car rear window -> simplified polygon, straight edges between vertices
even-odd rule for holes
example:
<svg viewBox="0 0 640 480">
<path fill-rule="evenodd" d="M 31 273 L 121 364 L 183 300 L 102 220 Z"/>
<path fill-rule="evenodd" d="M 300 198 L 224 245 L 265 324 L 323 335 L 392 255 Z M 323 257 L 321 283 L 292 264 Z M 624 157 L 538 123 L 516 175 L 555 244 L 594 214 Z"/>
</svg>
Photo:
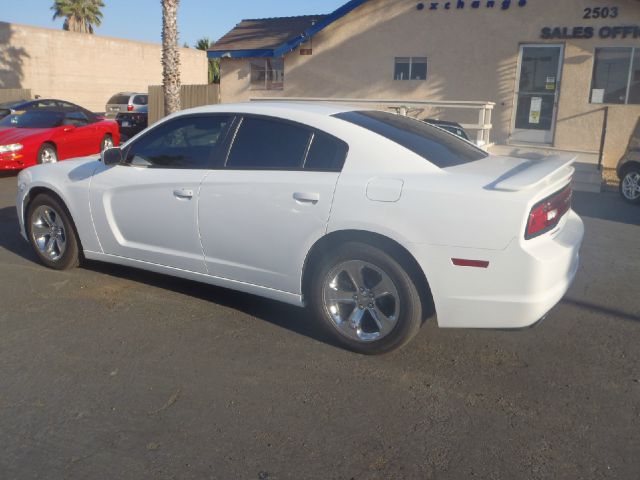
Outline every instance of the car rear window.
<svg viewBox="0 0 640 480">
<path fill-rule="evenodd" d="M 352 123 L 378 134 L 412 151 L 439 167 L 444 168 L 468 163 L 485 158 L 489 155 L 474 145 L 438 128 L 412 118 L 385 112 L 375 111 L 353 111 L 336 114 L 335 117 Z"/>
<path fill-rule="evenodd" d="M 111 97 L 107 103 L 110 104 L 128 104 L 129 100 L 129 95 L 115 95 Z"/>
</svg>

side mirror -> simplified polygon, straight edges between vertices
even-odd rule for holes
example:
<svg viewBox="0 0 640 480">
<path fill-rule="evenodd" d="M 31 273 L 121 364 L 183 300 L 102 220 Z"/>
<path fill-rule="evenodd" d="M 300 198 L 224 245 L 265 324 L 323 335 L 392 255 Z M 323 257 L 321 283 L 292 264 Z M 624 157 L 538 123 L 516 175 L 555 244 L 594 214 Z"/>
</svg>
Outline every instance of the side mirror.
<svg viewBox="0 0 640 480">
<path fill-rule="evenodd" d="M 75 130 L 76 126 L 74 125 L 65 125 L 63 128 L 63 132 L 67 133 L 72 131 Z"/>
<path fill-rule="evenodd" d="M 107 166 L 115 165 L 119 164 L 123 162 L 122 151 L 119 147 L 112 147 L 105 150 L 101 152 L 101 161 Z"/>
</svg>

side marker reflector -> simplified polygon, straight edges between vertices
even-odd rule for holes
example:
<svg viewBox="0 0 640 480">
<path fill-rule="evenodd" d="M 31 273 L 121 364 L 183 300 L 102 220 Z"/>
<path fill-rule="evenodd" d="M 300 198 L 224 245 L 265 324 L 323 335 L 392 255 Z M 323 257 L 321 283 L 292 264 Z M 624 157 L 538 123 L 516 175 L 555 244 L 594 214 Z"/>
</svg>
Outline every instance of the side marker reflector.
<svg viewBox="0 0 640 480">
<path fill-rule="evenodd" d="M 489 264 L 489 261 L 474 260 L 466 259 L 452 258 L 451 260 L 455 266 L 469 267 L 484 268 L 488 268 Z"/>
</svg>

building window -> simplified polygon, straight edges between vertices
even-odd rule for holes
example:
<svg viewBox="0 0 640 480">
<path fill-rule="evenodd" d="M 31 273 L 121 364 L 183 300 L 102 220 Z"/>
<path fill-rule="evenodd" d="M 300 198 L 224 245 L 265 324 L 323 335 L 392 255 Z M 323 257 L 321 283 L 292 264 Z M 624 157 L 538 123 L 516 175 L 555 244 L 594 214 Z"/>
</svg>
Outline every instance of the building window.
<svg viewBox="0 0 640 480">
<path fill-rule="evenodd" d="M 626 104 L 640 104 L 640 48 L 609 47 L 611 48 L 596 48 L 590 100 L 593 103 Z"/>
<path fill-rule="evenodd" d="M 426 80 L 427 76 L 427 57 L 396 57 L 395 59 L 394 80 Z"/>
<path fill-rule="evenodd" d="M 283 90 L 284 86 L 284 58 L 267 58 L 254 60 L 250 61 L 250 84 L 251 90 Z"/>
</svg>

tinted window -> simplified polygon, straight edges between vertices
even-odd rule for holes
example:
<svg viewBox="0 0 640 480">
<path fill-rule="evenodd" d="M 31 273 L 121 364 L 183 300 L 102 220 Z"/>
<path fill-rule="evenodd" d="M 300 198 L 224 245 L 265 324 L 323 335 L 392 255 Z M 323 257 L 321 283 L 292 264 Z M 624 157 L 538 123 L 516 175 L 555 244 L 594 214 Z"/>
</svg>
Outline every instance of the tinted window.
<svg viewBox="0 0 640 480">
<path fill-rule="evenodd" d="M 304 167 L 306 170 L 327 171 L 341 171 L 348 151 L 348 145 L 342 141 L 323 133 L 316 132 L 314 135 L 311 146 L 308 152 Z"/>
<path fill-rule="evenodd" d="M 393 141 L 419 155 L 441 168 L 445 168 L 478 160 L 487 157 L 487 153 L 468 142 L 459 138 L 454 135 L 415 119 L 384 112 L 370 111 L 362 112 L 347 112 L 338 114 L 334 116 L 367 129 Z"/>
<path fill-rule="evenodd" d="M 107 103 L 110 104 L 128 104 L 130 96 L 126 95 L 115 95 L 111 97 Z"/>
<path fill-rule="evenodd" d="M 148 103 L 148 96 L 146 95 L 135 95 L 133 99 L 133 103 L 139 105 L 147 105 Z"/>
<path fill-rule="evenodd" d="M 64 123 L 66 125 L 82 126 L 86 125 L 90 122 L 87 117 L 84 113 L 80 112 L 72 112 L 66 114 L 66 117 Z"/>
<path fill-rule="evenodd" d="M 131 145 L 126 154 L 126 163 L 147 164 L 154 167 L 169 168 L 206 169 L 210 167 L 215 148 L 222 142 L 224 132 L 230 120 L 228 116 L 188 116 L 172 120 L 151 130 Z"/>
<path fill-rule="evenodd" d="M 24 108 L 36 109 L 37 108 L 53 108 L 58 107 L 58 103 L 54 100 L 51 100 L 45 99 L 43 100 L 38 100 L 25 105 Z"/>
<path fill-rule="evenodd" d="M 245 117 L 240 125 L 227 162 L 227 168 L 236 169 L 298 169 L 302 167 L 303 159 L 309 143 L 311 132 L 307 129 L 301 126 L 275 120 L 249 117 Z"/>
<path fill-rule="evenodd" d="M 1 120 L 0 121 L 0 126 L 19 128 L 50 128 L 62 125 L 64 118 L 64 113 L 60 112 L 30 110 L 28 111 L 9 115 Z"/>
</svg>

